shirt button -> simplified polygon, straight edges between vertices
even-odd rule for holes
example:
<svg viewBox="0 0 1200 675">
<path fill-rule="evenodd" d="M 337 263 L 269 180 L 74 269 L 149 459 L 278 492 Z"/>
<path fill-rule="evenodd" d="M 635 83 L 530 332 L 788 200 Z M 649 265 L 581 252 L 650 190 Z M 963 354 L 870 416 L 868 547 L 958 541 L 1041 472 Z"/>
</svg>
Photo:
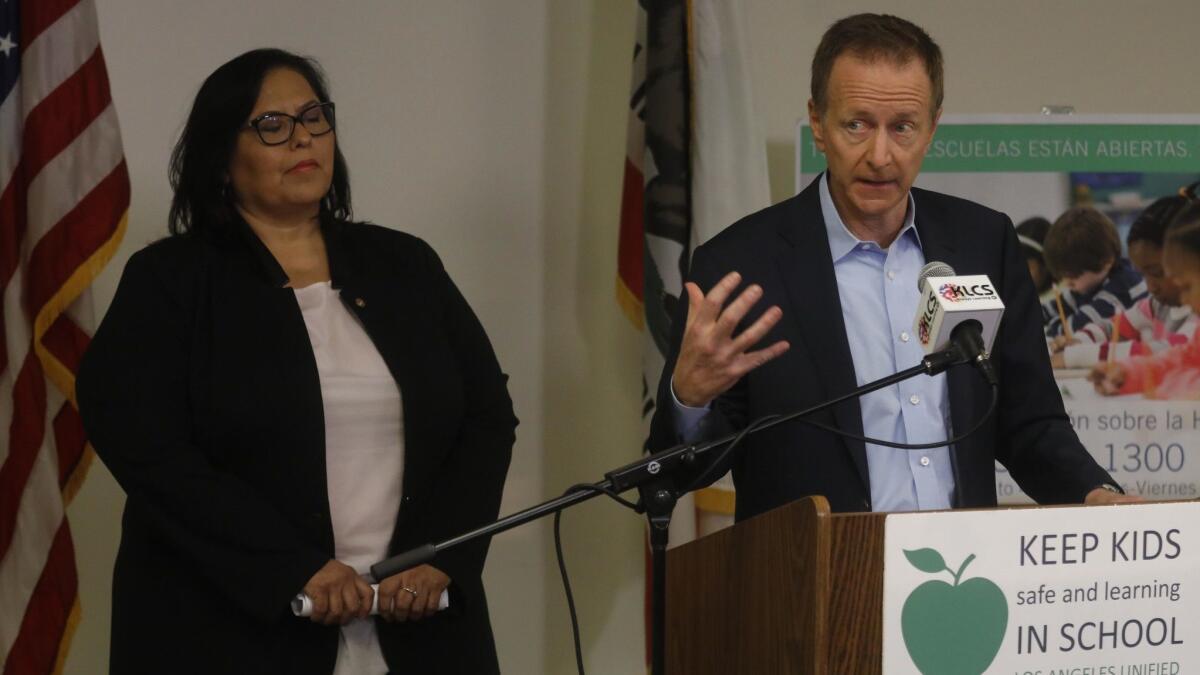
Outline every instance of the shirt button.
<svg viewBox="0 0 1200 675">
<path fill-rule="evenodd" d="M 925 467 L 929 466 L 930 462 L 930 460 L 928 456 L 922 456 L 920 459 L 920 464 L 924 467 Z"/>
<path fill-rule="evenodd" d="M 361 298 L 355 298 L 354 303 L 357 307 L 362 308 L 366 306 L 365 300 Z"/>
<path fill-rule="evenodd" d="M 887 278 L 890 280 L 894 280 L 895 276 L 895 271 L 893 270 L 888 270 L 886 273 Z"/>
<path fill-rule="evenodd" d="M 903 342 L 907 343 L 910 339 L 910 335 L 906 332 L 902 332 L 900 335 L 900 340 Z"/>
<path fill-rule="evenodd" d="M 914 394 L 910 396 L 909 400 L 912 405 L 918 405 L 920 402 L 920 398 L 918 395 Z"/>
</svg>

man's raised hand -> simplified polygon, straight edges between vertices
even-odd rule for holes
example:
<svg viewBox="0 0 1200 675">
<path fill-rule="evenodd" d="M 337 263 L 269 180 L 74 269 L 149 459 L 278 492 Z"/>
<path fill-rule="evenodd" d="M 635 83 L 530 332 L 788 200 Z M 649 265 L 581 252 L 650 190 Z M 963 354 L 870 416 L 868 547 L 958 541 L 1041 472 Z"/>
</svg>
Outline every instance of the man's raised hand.
<svg viewBox="0 0 1200 675">
<path fill-rule="evenodd" d="M 741 283 L 741 275 L 732 271 L 718 282 L 706 296 L 692 281 L 685 284 L 689 305 L 688 317 L 673 374 L 673 390 L 679 402 L 691 407 L 702 407 L 733 386 L 742 376 L 785 352 L 790 347 L 786 341 L 779 341 L 762 349 L 750 351 L 783 316 L 778 306 L 769 307 L 753 324 L 734 337 L 735 329 L 749 311 L 762 297 L 762 288 L 753 284 L 746 288 L 726 308 L 725 303 Z"/>
</svg>

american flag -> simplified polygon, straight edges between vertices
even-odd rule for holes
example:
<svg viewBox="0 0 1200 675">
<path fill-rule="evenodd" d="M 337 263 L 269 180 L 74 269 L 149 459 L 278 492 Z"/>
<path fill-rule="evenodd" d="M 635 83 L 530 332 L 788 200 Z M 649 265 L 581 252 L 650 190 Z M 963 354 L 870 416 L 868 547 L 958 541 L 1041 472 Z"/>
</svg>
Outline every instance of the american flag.
<svg viewBox="0 0 1200 675">
<path fill-rule="evenodd" d="M 79 617 L 75 556 L 65 509 L 82 479 L 91 455 L 74 401 L 75 373 L 92 328 L 91 303 L 87 288 L 116 249 L 123 234 L 129 206 L 129 179 L 99 40 L 95 7 L 91 0 L 0 0 L 0 670 L 4 675 L 60 672 L 71 632 Z"/>
</svg>

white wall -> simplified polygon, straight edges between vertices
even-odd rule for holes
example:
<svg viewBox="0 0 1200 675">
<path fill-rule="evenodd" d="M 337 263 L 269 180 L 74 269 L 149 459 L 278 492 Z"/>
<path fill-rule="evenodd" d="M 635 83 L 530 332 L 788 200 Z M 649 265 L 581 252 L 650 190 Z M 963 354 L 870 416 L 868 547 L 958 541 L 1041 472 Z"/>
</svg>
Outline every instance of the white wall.
<svg viewBox="0 0 1200 675">
<path fill-rule="evenodd" d="M 343 3 L 274 0 L 205 2 L 98 0 L 102 37 L 134 185 L 130 232 L 116 259 L 97 284 L 98 309 L 104 310 L 128 254 L 165 233 L 167 156 L 200 80 L 221 62 L 253 46 L 276 45 L 317 56 L 326 66 L 339 107 L 340 139 L 350 163 L 357 216 L 416 233 L 431 241 L 480 315 L 509 374 L 521 424 L 504 512 L 545 499 L 633 457 L 640 443 L 638 338 L 617 310 L 614 296 L 617 223 L 633 28 L 633 0 L 416 0 Z M 1200 4 L 1190 0 L 986 3 L 934 0 L 897 3 L 812 0 L 746 0 L 757 106 L 767 131 L 774 200 L 792 194 L 793 129 L 808 97 L 809 60 L 823 29 L 837 17 L 863 10 L 898 12 L 926 27 L 943 48 L 947 59 L 947 113 L 1037 112 L 1044 103 L 1072 104 L 1081 112 L 1196 113 L 1200 108 L 1191 53 L 1200 36 Z M 613 505 L 594 500 L 564 517 L 564 532 L 589 670 L 601 673 L 641 673 L 642 667 L 641 524 Z M 573 673 L 569 628 L 546 524 L 504 534 L 495 539 L 486 578 L 505 673 Z M 70 511 L 80 567 L 83 614 L 66 673 L 100 673 L 107 654 L 108 592 L 122 496 L 98 462 Z"/>
</svg>

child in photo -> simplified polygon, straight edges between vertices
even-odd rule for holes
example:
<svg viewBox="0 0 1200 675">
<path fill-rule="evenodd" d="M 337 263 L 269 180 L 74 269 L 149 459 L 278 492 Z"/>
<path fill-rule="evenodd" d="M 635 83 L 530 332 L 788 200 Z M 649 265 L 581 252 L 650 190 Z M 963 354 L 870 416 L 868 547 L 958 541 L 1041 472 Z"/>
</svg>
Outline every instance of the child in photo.
<svg viewBox="0 0 1200 675">
<path fill-rule="evenodd" d="M 1182 196 L 1171 196 L 1157 200 L 1144 210 L 1131 227 L 1126 241 L 1130 260 L 1135 270 L 1141 274 L 1147 286 L 1148 294 L 1127 311 L 1117 313 L 1114 317 L 1086 325 L 1074 334 L 1076 341 L 1051 358 L 1056 367 L 1089 368 L 1100 362 L 1128 359 L 1133 356 L 1143 356 L 1163 351 L 1172 346 L 1186 343 L 1197 327 L 1197 315 L 1187 306 L 1180 303 L 1178 287 L 1164 274 L 1162 261 L 1163 243 L 1167 227 L 1188 203 Z"/>
<path fill-rule="evenodd" d="M 1106 395 L 1143 393 L 1149 399 L 1200 400 L 1200 331 L 1194 331 L 1191 339 L 1187 344 L 1178 345 L 1158 354 L 1100 366 L 1093 370 L 1091 378 L 1098 392 Z M 1200 312 L 1200 202 L 1193 201 L 1185 207 L 1168 229 L 1163 250 L 1163 264 L 1167 277 L 1178 287 L 1180 300 L 1195 312 Z"/>
<path fill-rule="evenodd" d="M 1025 259 L 1040 300 L 1044 302 L 1053 298 L 1053 290 L 1054 280 L 1046 266 L 1043 251 L 1043 242 L 1052 224 L 1045 218 L 1038 216 L 1026 219 L 1016 226 L 1016 231 L 1021 252 Z"/>
<path fill-rule="evenodd" d="M 1074 207 L 1062 214 L 1051 227 L 1043 244 L 1045 261 L 1051 273 L 1068 291 L 1043 304 L 1046 332 L 1053 352 L 1058 352 L 1078 339 L 1076 334 L 1090 324 L 1103 321 L 1129 309 L 1147 294 L 1147 287 L 1141 276 L 1122 255 L 1120 238 L 1115 225 L 1103 214 L 1091 207 Z"/>
</svg>

